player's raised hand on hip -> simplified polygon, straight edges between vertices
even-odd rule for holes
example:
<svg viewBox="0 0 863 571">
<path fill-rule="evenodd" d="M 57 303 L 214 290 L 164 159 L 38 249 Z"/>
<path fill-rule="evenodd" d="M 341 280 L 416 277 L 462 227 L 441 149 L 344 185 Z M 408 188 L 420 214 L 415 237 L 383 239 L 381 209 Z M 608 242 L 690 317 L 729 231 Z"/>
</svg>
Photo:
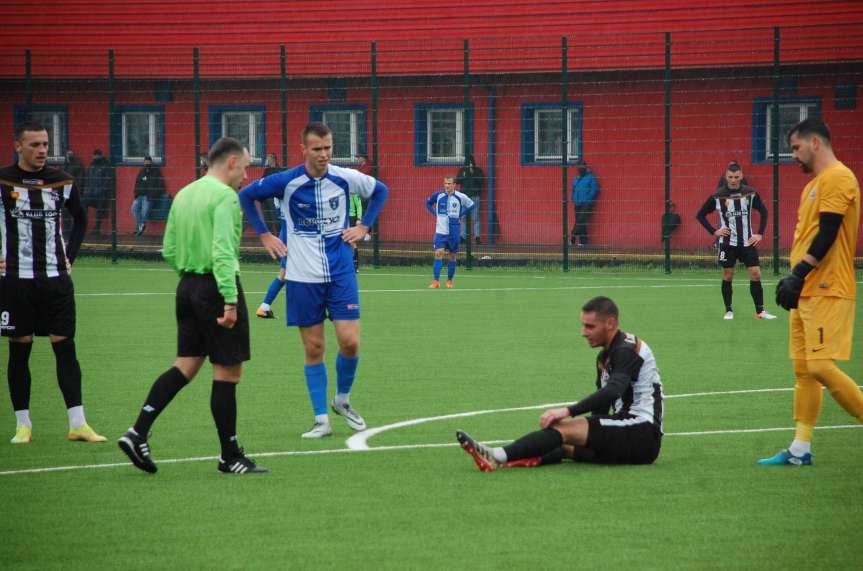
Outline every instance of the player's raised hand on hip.
<svg viewBox="0 0 863 571">
<path fill-rule="evenodd" d="M 287 248 L 285 243 L 271 233 L 267 232 L 259 235 L 259 238 L 264 247 L 273 259 L 277 259 L 287 255 Z"/>
<path fill-rule="evenodd" d="M 728 236 L 731 234 L 731 230 L 727 227 L 722 227 L 713 232 L 715 236 Z"/>
<path fill-rule="evenodd" d="M 369 231 L 368 227 L 358 222 L 355 226 L 346 229 L 341 233 L 342 240 L 352 245 L 356 244 L 359 241 L 363 240 Z"/>
<path fill-rule="evenodd" d="M 746 246 L 755 246 L 762 241 L 763 237 L 761 234 L 753 234 L 750 238 L 746 243 Z"/>
<path fill-rule="evenodd" d="M 559 408 L 549 409 L 542 414 L 540 418 L 540 427 L 543 429 L 548 428 L 561 420 L 568 418 L 570 416 L 569 409 L 565 407 Z"/>
</svg>

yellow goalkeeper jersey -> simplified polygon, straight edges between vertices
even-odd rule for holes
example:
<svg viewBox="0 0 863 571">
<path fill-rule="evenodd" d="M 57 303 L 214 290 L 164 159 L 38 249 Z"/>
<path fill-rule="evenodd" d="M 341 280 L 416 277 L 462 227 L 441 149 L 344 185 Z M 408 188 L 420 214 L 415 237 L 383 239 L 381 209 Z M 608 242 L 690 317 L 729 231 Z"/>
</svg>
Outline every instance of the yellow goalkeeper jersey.
<svg viewBox="0 0 863 571">
<path fill-rule="evenodd" d="M 860 218 L 860 203 L 861 197 L 859 184 L 853 172 L 837 160 L 806 185 L 801 196 L 791 253 L 791 266 L 796 265 L 807 252 L 819 229 L 819 217 L 821 213 L 840 213 L 843 218 L 836 240 L 824 257 L 806 278 L 801 297 L 826 296 L 854 299 L 856 291 L 854 268 L 854 256 L 857 240 L 857 230 Z"/>
</svg>

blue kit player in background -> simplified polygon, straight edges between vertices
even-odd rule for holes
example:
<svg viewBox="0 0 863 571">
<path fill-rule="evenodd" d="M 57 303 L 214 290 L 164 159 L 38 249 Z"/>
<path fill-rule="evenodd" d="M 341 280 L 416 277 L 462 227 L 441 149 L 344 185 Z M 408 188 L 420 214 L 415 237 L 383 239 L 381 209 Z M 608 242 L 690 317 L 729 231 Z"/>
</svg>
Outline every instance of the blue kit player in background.
<svg viewBox="0 0 863 571">
<path fill-rule="evenodd" d="M 268 288 L 263 301 L 256 311 L 256 316 L 260 318 L 271 319 L 275 318 L 271 306 L 285 284 L 285 280 L 286 256 L 280 256 L 280 269 L 276 278 L 274 278 Z M 281 209 L 281 201 L 277 198 L 273 198 L 274 205 L 276 210 L 279 214 L 280 225 L 279 238 L 283 243 L 286 241 L 286 224 Z"/>
<path fill-rule="evenodd" d="M 303 438 L 320 438 L 333 434 L 327 411 L 327 370 L 323 361 L 325 352 L 324 319 L 328 316 L 334 325 L 339 350 L 336 360 L 337 392 L 332 401 L 332 411 L 343 417 L 351 429 L 358 431 L 366 429 L 365 421 L 350 404 L 349 394 L 354 381 L 359 360 L 360 332 L 360 311 L 357 281 L 352 259 L 352 246 L 364 239 L 386 202 L 388 190 L 383 183 L 358 171 L 329 164 L 333 149 L 332 131 L 324 123 L 312 122 L 302 132 L 303 165 L 261 179 L 241 191 L 239 197 L 246 215 L 258 233 L 262 243 L 272 256 L 288 254 L 286 268 L 287 322 L 289 326 L 298 326 L 305 351 L 305 376 L 315 417 L 313 428 L 302 434 Z M 279 197 L 286 228 L 286 244 L 270 234 L 254 202 Z M 349 225 L 349 200 L 352 192 L 369 201 L 367 210 L 358 225 Z"/>
<path fill-rule="evenodd" d="M 433 268 L 434 279 L 428 287 L 432 289 L 440 288 L 440 275 L 443 263 L 444 250 L 448 250 L 448 274 L 446 288 L 453 288 L 453 281 L 457 264 L 457 255 L 459 248 L 461 218 L 474 210 L 476 205 L 467 195 L 455 190 L 454 177 L 444 177 L 444 190 L 435 192 L 426 200 L 426 207 L 432 215 L 436 217 L 436 224 L 433 244 L 435 257 Z"/>
</svg>

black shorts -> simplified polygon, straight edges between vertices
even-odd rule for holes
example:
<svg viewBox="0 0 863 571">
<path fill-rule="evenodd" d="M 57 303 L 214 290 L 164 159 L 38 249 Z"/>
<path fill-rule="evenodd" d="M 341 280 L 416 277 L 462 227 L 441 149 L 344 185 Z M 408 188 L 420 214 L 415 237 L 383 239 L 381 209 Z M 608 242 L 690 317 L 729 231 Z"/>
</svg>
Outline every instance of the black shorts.
<svg viewBox="0 0 863 571">
<path fill-rule="evenodd" d="M 178 331 L 178 342 L 177 357 L 208 357 L 213 364 L 229 366 L 239 364 L 250 359 L 250 349 L 248 313 L 243 291 L 238 277 L 236 282 L 238 290 L 237 313 L 237 320 L 233 328 L 227 329 L 219 325 L 216 320 L 223 315 L 225 301 L 219 292 L 215 277 L 211 274 L 197 274 L 185 273 L 181 278 L 176 291 L 176 316 Z"/>
<path fill-rule="evenodd" d="M 654 462 L 659 454 L 661 446 L 661 433 L 652 423 L 634 418 L 625 418 L 617 416 L 591 416 L 587 418 L 589 425 L 588 438 L 586 448 L 593 454 L 581 459 L 607 464 L 650 464 Z"/>
<path fill-rule="evenodd" d="M 758 253 L 756 247 L 752 246 L 740 246 L 720 245 L 718 253 L 718 262 L 721 267 L 726 268 L 734 268 L 738 260 L 742 261 L 746 267 L 760 266 Z"/>
<path fill-rule="evenodd" d="M 0 334 L 8 337 L 41 336 L 54 335 L 73 338 L 76 330 L 76 314 L 73 282 L 67 274 L 51 278 L 22 279 L 6 277 L 0 278 Z"/>
</svg>

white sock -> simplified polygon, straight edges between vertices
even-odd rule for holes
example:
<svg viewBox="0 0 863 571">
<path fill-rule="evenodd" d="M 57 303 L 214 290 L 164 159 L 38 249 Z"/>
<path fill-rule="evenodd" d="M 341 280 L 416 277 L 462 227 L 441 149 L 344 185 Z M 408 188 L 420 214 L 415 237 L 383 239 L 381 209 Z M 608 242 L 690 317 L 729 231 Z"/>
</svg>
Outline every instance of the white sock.
<svg viewBox="0 0 863 571">
<path fill-rule="evenodd" d="M 501 463 L 505 463 L 507 460 L 507 455 L 505 451 L 502 447 L 496 447 L 492 449 L 492 453 L 495 460 Z"/>
<path fill-rule="evenodd" d="M 265 311 L 269 311 L 271 308 L 270 304 L 265 303 L 261 303 L 259 307 L 260 310 Z"/>
<path fill-rule="evenodd" d="M 79 427 L 84 424 L 86 424 L 86 420 L 84 414 L 83 405 L 70 408 L 67 411 L 70 429 L 74 429 Z"/>
<path fill-rule="evenodd" d="M 349 404 L 350 400 L 349 394 L 343 394 L 337 392 L 334 399 L 334 403 L 338 406 L 342 406 L 346 404 Z"/>
<path fill-rule="evenodd" d="M 24 409 L 15 411 L 16 418 L 17 422 L 17 427 L 25 426 L 31 428 L 32 428 L 32 424 L 29 415 L 29 409 Z"/>
<path fill-rule="evenodd" d="M 328 414 L 324 413 L 325 414 L 315 415 L 315 422 L 318 423 L 324 424 L 328 424 L 330 423 L 329 419 Z"/>
<path fill-rule="evenodd" d="M 794 456 L 801 457 L 806 453 L 810 453 L 811 449 L 811 442 L 800 440 L 794 439 L 789 449 L 789 450 Z"/>
</svg>

